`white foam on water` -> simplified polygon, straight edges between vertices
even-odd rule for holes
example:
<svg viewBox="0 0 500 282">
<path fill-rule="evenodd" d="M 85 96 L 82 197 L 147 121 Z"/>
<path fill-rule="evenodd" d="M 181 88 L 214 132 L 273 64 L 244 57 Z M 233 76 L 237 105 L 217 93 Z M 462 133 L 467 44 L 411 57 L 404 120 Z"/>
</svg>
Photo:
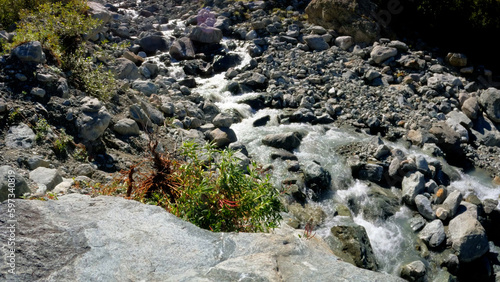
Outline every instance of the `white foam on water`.
<svg viewBox="0 0 500 282">
<path fill-rule="evenodd" d="M 480 175 L 472 175 L 461 173 L 461 179 L 457 181 L 452 182 L 449 186 L 460 191 L 463 195 L 465 197 L 472 193 L 476 195 L 480 200 L 484 201 L 485 199 L 489 199 L 500 200 L 500 185 L 494 184 L 488 176 Z M 500 203 L 497 207 L 500 208 Z"/>
</svg>

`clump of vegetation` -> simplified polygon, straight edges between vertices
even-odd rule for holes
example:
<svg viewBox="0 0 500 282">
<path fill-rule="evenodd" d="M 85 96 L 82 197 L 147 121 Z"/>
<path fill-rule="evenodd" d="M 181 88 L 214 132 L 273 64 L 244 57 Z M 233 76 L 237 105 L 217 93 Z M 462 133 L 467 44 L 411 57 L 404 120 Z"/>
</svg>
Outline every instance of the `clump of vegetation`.
<svg viewBox="0 0 500 282">
<path fill-rule="evenodd" d="M 99 26 L 99 20 L 93 18 L 87 15 L 87 8 L 86 1 L 80 0 L 75 0 L 65 4 L 61 2 L 53 3 L 45 3 L 38 6 L 36 10 L 21 10 L 19 13 L 19 20 L 17 24 L 16 34 L 13 39 L 13 43 L 7 44 L 6 49 L 9 49 L 25 42 L 32 41 L 40 41 L 44 48 L 48 49 L 55 55 L 57 59 L 61 59 L 65 55 L 74 52 L 78 47 L 82 41 L 82 35 L 90 32 Z"/>
<path fill-rule="evenodd" d="M 45 139 L 46 135 L 48 134 L 50 130 L 50 126 L 47 121 L 47 120 L 43 118 L 39 118 L 34 127 L 34 132 L 35 130 L 36 134 L 35 140 L 39 142 Z"/>
<path fill-rule="evenodd" d="M 0 24 L 4 29 L 9 27 L 19 20 L 20 16 L 20 12 L 23 10 L 35 10 L 39 6 L 43 4 L 50 3 L 60 2 L 64 4 L 69 4 L 67 3 L 76 2 L 73 0 L 0 0 Z"/>
<path fill-rule="evenodd" d="M 268 176 L 264 177 L 255 163 L 245 171 L 240 166 L 239 161 L 234 155 L 234 151 L 217 149 L 209 144 L 202 147 L 192 142 L 184 143 L 179 153 L 185 161 L 178 161 L 156 152 L 157 142 L 151 142 L 150 147 L 152 168 L 147 169 L 147 162 L 138 164 L 122 174 L 116 181 L 99 189 L 97 193 L 109 195 L 123 194 L 139 201 L 164 207 L 173 214 L 203 228 L 218 232 L 225 232 L 238 231 L 253 232 L 266 231 L 277 226 L 281 217 L 282 204 L 279 199 L 279 193 L 270 182 Z"/>
<path fill-rule="evenodd" d="M 64 129 L 61 129 L 58 135 L 56 140 L 53 142 L 53 146 L 52 148 L 55 154 L 59 156 L 65 156 L 67 155 L 68 145 L 73 144 L 73 138 L 72 136 L 67 134 Z"/>
<path fill-rule="evenodd" d="M 92 96 L 105 101 L 110 99 L 112 95 L 116 90 L 116 81 L 112 71 L 106 69 L 106 67 L 102 64 L 94 64 L 92 57 L 85 56 L 85 52 L 83 48 L 80 48 L 72 54 L 68 54 L 63 62 L 63 69 L 69 70 L 71 71 L 70 82 L 77 88 Z"/>
<path fill-rule="evenodd" d="M 29 5 L 25 5 L 22 10 L 17 11 L 19 18 L 15 35 L 12 43 L 4 43 L 3 50 L 8 51 L 23 43 L 30 41 L 39 41 L 45 50 L 49 51 L 57 65 L 70 74 L 69 80 L 74 87 L 102 100 L 108 100 L 116 89 L 115 77 L 103 64 L 96 64 L 92 58 L 86 55 L 83 38 L 97 29 L 101 23 L 88 15 L 88 7 L 85 0 L 68 0 L 63 2 L 49 1 L 34 1 Z"/>
</svg>

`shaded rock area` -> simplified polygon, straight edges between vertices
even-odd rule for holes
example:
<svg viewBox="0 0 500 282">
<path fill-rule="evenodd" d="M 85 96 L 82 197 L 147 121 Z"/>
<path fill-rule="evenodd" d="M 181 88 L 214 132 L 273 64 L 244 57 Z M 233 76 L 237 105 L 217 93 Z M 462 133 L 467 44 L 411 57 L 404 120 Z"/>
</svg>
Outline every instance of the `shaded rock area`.
<svg viewBox="0 0 500 282">
<path fill-rule="evenodd" d="M 273 234 L 215 233 L 201 229 L 183 221 L 166 212 L 161 208 L 123 199 L 103 196 L 94 198 L 83 195 L 74 194 L 61 197 L 56 201 L 18 201 L 18 213 L 24 215 L 17 218 L 17 236 L 16 275 L 7 274 L 8 264 L 2 264 L 0 277 L 4 280 L 31 281 L 42 279 L 55 280 L 89 281 L 97 279 L 116 280 L 182 281 L 187 280 L 222 281 L 238 279 L 242 277 L 268 281 L 308 280 L 312 277 L 321 280 L 339 279 L 349 281 L 405 281 L 397 277 L 361 269 L 342 261 L 329 251 L 326 243 L 317 238 L 308 240 L 299 238 L 294 230 L 285 226 L 277 230 Z M 7 202 L 0 204 L 2 222 L 7 222 L 6 216 Z M 4 232 L 0 239 L 6 240 Z M 2 248 L 2 258 L 6 254 Z"/>
</svg>

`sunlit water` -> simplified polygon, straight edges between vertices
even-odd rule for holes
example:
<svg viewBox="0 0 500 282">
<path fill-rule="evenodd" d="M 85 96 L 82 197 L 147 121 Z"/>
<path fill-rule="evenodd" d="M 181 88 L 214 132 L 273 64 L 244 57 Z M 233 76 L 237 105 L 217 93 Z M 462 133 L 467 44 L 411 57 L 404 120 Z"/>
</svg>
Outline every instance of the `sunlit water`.
<svg viewBox="0 0 500 282">
<path fill-rule="evenodd" d="M 354 197 L 363 204 L 370 204 L 371 199 L 367 196 L 368 186 L 362 182 L 352 180 L 350 169 L 335 151 L 339 146 L 355 142 L 368 142 L 374 137 L 343 130 L 331 126 L 315 125 L 297 123 L 284 125 L 279 123 L 277 117 L 281 111 L 273 109 L 265 109 L 255 112 L 248 105 L 237 103 L 247 95 L 256 95 L 252 93 L 234 96 L 225 89 L 228 82 L 223 74 L 218 74 L 210 78 L 197 78 L 198 87 L 196 91 L 207 99 L 215 102 L 220 109 L 224 111 L 236 110 L 245 118 L 239 123 L 233 124 L 231 128 L 235 131 L 239 141 L 246 145 L 248 151 L 252 158 L 261 163 L 273 165 L 272 178 L 274 184 L 280 186 L 282 180 L 294 176 L 287 170 L 286 163 L 278 160 L 272 161 L 269 155 L 277 149 L 262 145 L 261 139 L 268 134 L 291 132 L 300 132 L 305 136 L 302 141 L 300 147 L 294 151 L 300 163 L 309 160 L 313 160 L 318 162 L 332 174 L 332 185 L 335 191 L 329 198 L 312 205 L 319 205 L 327 213 L 327 220 L 315 231 L 318 236 L 325 237 L 329 235 L 329 229 L 339 222 L 333 215 L 334 211 L 332 207 L 336 203 L 346 203 L 346 199 Z M 412 211 L 403 205 L 397 213 L 384 221 L 379 220 L 374 222 L 366 220 L 361 213 L 354 216 L 353 221 L 366 229 L 369 238 L 381 271 L 397 275 L 401 266 L 412 261 L 420 259 L 419 254 L 415 249 L 416 237 L 409 225 L 408 219 L 412 217 Z M 474 193 L 482 200 L 489 198 L 496 199 L 500 196 L 500 188 L 491 184 L 490 180 L 471 175 L 461 174 L 461 180 L 453 182 L 451 186 L 461 191 L 465 194 Z M 428 161 L 435 159 L 416 149 L 408 149 L 398 143 L 387 143 L 388 145 L 402 150 L 405 154 L 424 155 Z M 255 120 L 268 115 L 270 119 L 266 126 L 256 128 L 252 125 Z M 241 65 L 248 63 L 250 57 L 246 57 Z M 349 187 L 341 187 L 346 183 L 351 183 Z M 242 48 L 236 51 L 245 54 Z"/>
</svg>

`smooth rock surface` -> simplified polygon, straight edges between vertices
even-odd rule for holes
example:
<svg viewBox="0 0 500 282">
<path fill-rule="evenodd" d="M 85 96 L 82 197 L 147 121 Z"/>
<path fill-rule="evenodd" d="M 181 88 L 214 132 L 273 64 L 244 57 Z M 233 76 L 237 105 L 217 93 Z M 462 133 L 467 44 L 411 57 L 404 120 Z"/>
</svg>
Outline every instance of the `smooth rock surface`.
<svg viewBox="0 0 500 282">
<path fill-rule="evenodd" d="M 12 196 L 9 197 L 9 194 L 13 194 L 17 198 L 21 196 L 25 193 L 31 192 L 24 178 L 18 173 L 17 173 L 16 169 L 10 166 L 5 165 L 0 167 L 0 202 L 1 202 L 7 199 L 12 199 Z M 9 191 L 9 189 L 13 189 L 13 191 Z"/>
<path fill-rule="evenodd" d="M 29 178 L 39 185 L 40 187 L 41 185 L 45 186 L 47 191 L 50 191 L 54 189 L 54 187 L 63 181 L 63 179 L 57 170 L 58 169 L 54 169 L 42 167 L 38 167 L 38 168 L 34 170 L 29 173 Z"/>
<path fill-rule="evenodd" d="M 461 262 L 469 262 L 478 258 L 487 253 L 489 249 L 488 240 L 485 230 L 479 221 L 475 218 L 467 214 L 460 214 L 450 221 L 448 230 L 453 249 L 457 252 L 458 257 Z"/>
<path fill-rule="evenodd" d="M 18 125 L 10 127 L 6 135 L 5 140 L 5 146 L 12 148 L 31 148 L 34 144 L 36 135 L 33 131 L 28 125 L 22 123 Z"/>
<path fill-rule="evenodd" d="M 212 233 L 185 222 L 168 213 L 162 208 L 119 198 L 101 196 L 94 198 L 78 194 L 62 196 L 56 201 L 18 201 L 18 212 L 24 216 L 17 218 L 19 232 L 16 238 L 16 275 L 8 274 L 8 264 L 0 264 L 0 279 L 7 281 L 34 281 L 40 279 L 58 281 L 233 281 L 244 278 L 260 281 L 309 281 L 312 277 L 317 281 L 374 281 L 386 282 L 405 281 L 398 277 L 361 269 L 340 260 L 330 251 L 326 243 L 317 237 L 311 239 L 299 238 L 299 232 L 285 227 L 275 230 L 276 234 Z M 5 202 L 0 205 L 1 220 L 5 223 L 7 206 Z M 6 241 L 6 233 L 1 232 L 0 240 Z M 6 254 L 3 247 L 0 252 L 3 258 Z"/>
</svg>

